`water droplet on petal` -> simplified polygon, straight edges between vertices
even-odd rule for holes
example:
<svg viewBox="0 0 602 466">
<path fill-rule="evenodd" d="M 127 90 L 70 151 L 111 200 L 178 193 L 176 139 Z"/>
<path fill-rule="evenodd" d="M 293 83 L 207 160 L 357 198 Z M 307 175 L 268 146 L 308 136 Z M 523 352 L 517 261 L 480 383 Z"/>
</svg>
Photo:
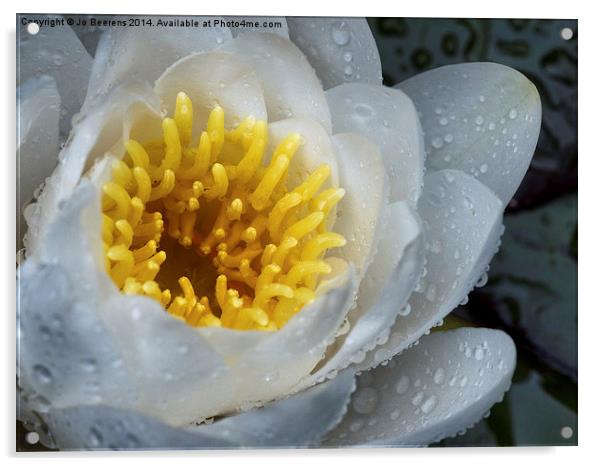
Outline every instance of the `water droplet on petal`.
<svg viewBox="0 0 602 466">
<path fill-rule="evenodd" d="M 46 367 L 42 365 L 38 364 L 33 366 L 34 375 L 40 384 L 48 384 L 52 382 L 52 374 L 50 370 Z"/>
<path fill-rule="evenodd" d="M 359 390 L 354 397 L 352 404 L 355 411 L 360 414 L 366 414 L 370 413 L 375 409 L 378 402 L 378 393 L 376 389 L 370 387 L 366 387 Z"/>
<path fill-rule="evenodd" d="M 431 144 L 434 148 L 439 149 L 443 146 L 443 139 L 439 137 L 437 137 L 432 140 Z"/>
<path fill-rule="evenodd" d="M 428 398 L 420 407 L 423 413 L 427 414 L 431 412 L 434 408 L 436 406 L 437 400 L 435 396 L 433 395 Z"/>
<path fill-rule="evenodd" d="M 337 21 L 332 25 L 331 32 L 331 36 L 334 42 L 339 46 L 343 46 L 349 43 L 350 37 L 350 33 L 347 24 L 343 21 Z"/>
<path fill-rule="evenodd" d="M 395 389 L 397 394 L 402 395 L 406 393 L 410 385 L 410 380 L 408 376 L 404 375 L 402 375 L 396 385 Z"/>
</svg>

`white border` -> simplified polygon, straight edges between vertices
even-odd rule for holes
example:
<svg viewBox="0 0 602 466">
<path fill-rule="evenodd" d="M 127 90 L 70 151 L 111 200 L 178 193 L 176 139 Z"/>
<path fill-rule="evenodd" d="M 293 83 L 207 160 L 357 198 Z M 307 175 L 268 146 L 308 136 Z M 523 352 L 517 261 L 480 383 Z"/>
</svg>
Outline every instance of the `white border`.
<svg viewBox="0 0 602 466">
<path fill-rule="evenodd" d="M 41 455 L 19 453 L 27 465 L 34 458 L 56 458 L 61 463 L 69 463 L 104 464 L 109 457 L 132 460 L 142 460 L 147 464 L 164 464 L 166 458 L 174 457 L 179 464 L 197 464 L 202 460 L 244 459 L 246 464 L 281 465 L 284 458 L 290 466 L 309 462 L 321 464 L 341 459 L 347 464 L 363 464 L 372 456 L 388 463 L 406 461 L 423 466 L 453 460 L 465 465 L 480 464 L 485 460 L 489 466 L 524 460 L 538 462 L 543 460 L 548 465 L 572 463 L 588 464 L 590 459 L 599 455 L 597 446 L 600 429 L 600 390 L 602 386 L 599 342 L 602 329 L 602 314 L 593 291 L 601 274 L 600 237 L 601 200 L 602 148 L 600 130 L 602 104 L 598 90 L 602 78 L 600 44 L 601 19 L 591 2 L 539 2 L 523 0 L 505 0 L 501 2 L 491 2 L 460 0 L 433 2 L 375 1 L 338 3 L 308 0 L 293 3 L 278 1 L 236 1 L 207 3 L 199 1 L 159 2 L 142 1 L 130 2 L 107 0 L 95 3 L 70 0 L 21 1 L 18 5 L 2 4 L 0 18 L 2 25 L 4 72 L 0 73 L 4 95 L 0 127 L 4 144 L 2 197 L 6 202 L 2 211 L 7 216 L 0 231 L 2 235 L 2 294 L 6 299 L 2 309 L 4 381 L 1 386 L 4 418 L 0 430 L 1 451 L 11 465 L 15 458 L 14 413 L 15 318 L 14 251 L 15 161 L 12 157 L 15 151 L 15 13 L 20 12 L 109 13 L 226 15 L 231 14 L 323 16 L 472 17 L 579 18 L 579 140 L 580 158 L 579 221 L 580 277 L 579 296 L 580 313 L 579 330 L 579 447 L 491 449 L 475 448 L 411 450 L 350 450 L 195 452 L 165 452 L 86 455 L 82 453 Z"/>
</svg>

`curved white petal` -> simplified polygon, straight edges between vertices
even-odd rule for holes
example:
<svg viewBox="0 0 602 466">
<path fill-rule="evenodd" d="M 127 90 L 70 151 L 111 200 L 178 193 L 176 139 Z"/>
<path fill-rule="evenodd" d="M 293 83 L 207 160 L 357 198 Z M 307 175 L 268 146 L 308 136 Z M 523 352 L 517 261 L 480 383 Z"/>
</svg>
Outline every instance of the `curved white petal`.
<svg viewBox="0 0 602 466">
<path fill-rule="evenodd" d="M 222 50 L 236 53 L 241 59 L 254 68 L 261 82 L 270 122 L 289 118 L 308 117 L 320 122 L 329 134 L 331 133 L 331 122 L 329 109 L 321 85 L 312 68 L 300 50 L 295 47 L 293 43 L 274 34 L 251 32 L 241 34 L 231 41 L 224 44 Z"/>
<path fill-rule="evenodd" d="M 365 368 L 372 367 L 401 351 L 417 340 L 439 322 L 463 300 L 487 270 L 489 262 L 497 250 L 503 228 L 501 224 L 503 209 L 501 201 L 484 185 L 465 173 L 454 170 L 443 170 L 426 175 L 424 193 L 418 204 L 419 213 L 423 222 L 426 245 L 426 267 L 417 287 L 409 301 L 410 306 L 397 318 L 386 343 L 367 355 L 363 364 Z"/>
<path fill-rule="evenodd" d="M 351 394 L 355 389 L 355 377 L 353 371 L 347 371 L 340 374 L 333 380 L 320 384 L 286 399 L 269 404 L 262 408 L 226 418 L 209 425 L 204 425 L 191 429 L 192 431 L 225 439 L 241 447 L 251 448 L 264 447 L 306 447 L 316 445 L 322 437 L 339 423 L 346 411 Z"/>
<path fill-rule="evenodd" d="M 369 26 L 365 18 L 297 17 L 289 17 L 288 21 L 290 38 L 305 54 L 310 63 L 316 71 L 325 89 L 333 87 L 346 82 L 363 82 L 382 85 L 382 77 L 381 64 L 377 46 Z"/>
<path fill-rule="evenodd" d="M 207 52 L 213 50 L 231 38 L 230 30 L 226 27 L 171 27 L 167 32 L 156 26 L 141 26 L 139 27 L 118 27 L 107 30 L 101 38 L 98 44 L 86 97 L 85 106 L 96 105 L 97 100 L 121 83 L 131 79 L 145 81 L 151 85 L 172 63 L 195 52 Z M 199 22 L 219 20 L 220 17 L 200 17 Z M 183 20 L 187 18 L 169 17 L 172 21 Z"/>
<path fill-rule="evenodd" d="M 334 133 L 345 132 L 353 132 L 361 134 L 379 146 L 390 182 L 391 202 L 399 200 L 408 200 L 415 206 L 421 191 L 425 157 L 422 131 L 418 115 L 411 100 L 402 92 L 396 89 L 360 83 L 348 83 L 329 89 L 326 94 L 331 111 Z"/>
<path fill-rule="evenodd" d="M 60 98 L 54 79 L 48 76 L 43 76 L 39 78 L 32 78 L 20 86 L 17 90 L 18 120 L 17 129 L 17 178 L 18 182 L 17 201 L 17 224 L 19 229 L 17 239 L 20 243 L 25 230 L 26 225 L 22 210 L 34 197 L 34 192 L 51 173 L 58 162 L 59 142 L 59 124 Z"/>
<path fill-rule="evenodd" d="M 263 162 L 268 163 L 277 145 L 287 136 L 292 133 L 299 133 L 302 137 L 302 143 L 292 159 L 289 168 L 289 176 L 287 182 L 291 189 L 297 186 L 306 179 L 309 174 L 322 164 L 328 164 L 331 170 L 329 178 L 323 185 L 327 187 L 339 185 L 339 171 L 337 159 L 334 153 L 330 138 L 323 126 L 316 121 L 308 118 L 292 118 L 269 124 L 268 145 L 266 149 L 266 158 Z"/>
<path fill-rule="evenodd" d="M 252 116 L 259 120 L 267 121 L 267 113 L 259 81 L 253 69 L 233 54 L 220 52 L 211 52 L 190 55 L 173 64 L 156 80 L 155 91 L 161 98 L 164 108 L 169 115 L 173 114 L 177 94 L 181 91 L 185 92 L 192 100 L 193 108 L 193 130 L 197 133 L 205 129 L 210 112 L 217 103 L 224 108 L 226 127 L 233 127 L 247 117 Z"/>
<path fill-rule="evenodd" d="M 18 379 L 29 404 L 38 411 L 47 411 L 51 405 L 60 406 L 95 402 L 104 392 L 109 399 L 118 403 L 129 397 L 132 386 L 123 376 L 121 366 L 113 364 L 120 359 L 111 336 L 99 319 L 95 307 L 100 297 L 107 290 L 99 288 L 100 271 L 95 260 L 97 253 L 92 235 L 100 226 L 99 216 L 90 215 L 90 210 L 97 206 L 91 183 L 84 183 L 69 200 L 61 204 L 47 232 L 45 247 L 39 250 L 35 260 L 30 258 L 18 269 L 18 334 L 19 338 L 18 365 Z"/>
<path fill-rule="evenodd" d="M 380 226 L 384 230 L 379 239 L 374 260 L 368 268 L 359 288 L 356 306 L 350 313 L 349 320 L 351 328 L 329 352 L 334 353 L 305 383 L 309 384 L 313 381 L 331 377 L 338 371 L 352 363 L 359 364 L 365 353 L 376 345 L 380 338 L 386 337 L 398 314 L 406 303 L 419 278 L 423 264 L 424 248 L 419 221 L 411 208 L 405 202 L 401 201 L 387 206 L 387 221 Z"/>
<path fill-rule="evenodd" d="M 177 429 L 157 419 L 136 411 L 119 409 L 109 405 L 92 405 L 53 410 L 44 416 L 47 429 L 51 432 L 57 448 L 61 450 L 118 450 L 189 449 L 202 448 L 206 449 L 219 448 L 231 448 L 237 446 L 222 438 L 216 438 L 206 435 L 192 433 L 183 429 Z"/>
<path fill-rule="evenodd" d="M 235 390 L 235 398 L 224 410 L 207 413 L 213 415 L 261 405 L 278 398 L 286 397 L 303 377 L 307 375 L 323 356 L 327 347 L 334 339 L 350 307 L 356 285 L 353 270 L 349 269 L 342 278 L 342 282 L 328 291 L 304 308 L 277 332 L 268 333 L 247 331 L 243 332 L 220 328 L 200 328 L 199 333 L 227 363 L 235 378 L 231 383 Z"/>
<path fill-rule="evenodd" d="M 80 113 L 74 121 L 74 131 L 59 155 L 59 164 L 47 183 L 37 202 L 29 206 L 24 213 L 29 227 L 26 238 L 28 255 L 35 253 L 39 246 L 40 238 L 47 224 L 56 213 L 60 201 L 68 198 L 73 192 L 83 172 L 108 151 L 119 156 L 123 154 L 123 141 L 127 139 L 132 131 L 136 131 L 139 124 L 160 121 L 160 103 L 148 85 L 137 83 L 130 83 L 115 89 L 106 99 L 103 104 Z"/>
<path fill-rule="evenodd" d="M 386 367 L 380 367 L 358 377 L 358 388 L 352 398 L 351 407 L 342 422 L 326 439 L 324 446 L 370 445 L 375 446 L 423 446 L 457 434 L 480 420 L 495 403 L 499 402 L 510 385 L 516 362 L 516 351 L 512 338 L 499 330 L 462 328 L 454 331 L 435 333 L 421 339 L 419 345 L 392 359 Z"/>
<path fill-rule="evenodd" d="M 361 136 L 353 133 L 341 133 L 332 137 L 332 142 L 339 166 L 340 186 L 345 189 L 345 197 L 338 203 L 337 219 L 334 229 L 346 238 L 347 244 L 343 247 L 336 250 L 333 254 L 355 265 L 361 280 L 373 258 L 375 246 L 375 236 L 383 215 L 387 201 L 387 178 L 381 155 L 377 146 Z"/>
<path fill-rule="evenodd" d="M 242 332 L 225 329 L 194 329 L 167 314 L 161 306 L 151 299 L 120 294 L 104 271 L 100 233 L 99 203 L 96 191 L 90 182 L 83 180 L 71 197 L 64 202 L 45 235 L 45 247 L 20 268 L 19 336 L 22 347 L 19 356 L 19 380 L 29 404 L 39 411 L 76 406 L 80 404 L 107 404 L 127 409 L 135 409 L 174 425 L 182 425 L 216 415 L 260 405 L 289 394 L 293 386 L 316 365 L 333 339 L 349 308 L 356 285 L 351 268 L 343 278 L 343 283 L 327 292 L 301 311 L 280 332 Z"/>
<path fill-rule="evenodd" d="M 288 40 L 289 38 L 289 33 L 287 21 L 286 17 L 272 16 L 230 16 L 223 18 L 227 23 L 238 22 L 240 26 L 230 25 L 230 30 L 233 37 L 236 37 L 242 33 L 249 32 L 262 32 L 276 34 Z M 245 22 L 244 26 L 240 23 Z M 249 22 L 252 25 L 248 26 Z"/>
<path fill-rule="evenodd" d="M 48 427 L 58 447 L 63 450 L 100 449 L 199 449 L 226 448 L 297 447 L 315 445 L 323 435 L 337 423 L 344 414 L 351 393 L 355 388 L 354 374 L 349 372 L 340 375 L 336 380 L 325 383 L 299 394 L 259 409 L 223 419 L 208 425 L 176 429 L 158 420 L 134 411 L 119 410 L 109 406 L 83 406 L 60 410 L 54 410 L 44 416 Z"/>
<path fill-rule="evenodd" d="M 38 33 L 34 35 L 25 32 L 26 26 L 18 25 L 23 29 L 19 31 L 17 85 L 25 83 L 28 79 L 48 75 L 54 78 L 61 99 L 60 132 L 63 137 L 67 136 L 71 127 L 71 119 L 79 110 L 84 100 L 92 65 L 92 59 L 76 35 L 70 27 L 41 27 Z M 39 19 L 49 18 L 46 14 Z"/>
<path fill-rule="evenodd" d="M 505 205 L 509 202 L 520 183 L 530 163 L 539 135 L 541 120 L 541 103 L 536 87 L 524 76 L 514 69 L 494 63 L 466 63 L 436 68 L 396 85 L 411 97 L 420 114 L 425 136 L 427 155 L 427 167 L 431 169 L 455 168 L 473 175 L 495 192 Z"/>
<path fill-rule="evenodd" d="M 82 181 L 71 197 L 62 204 L 45 237 L 45 247 L 22 267 L 20 286 L 20 324 L 22 350 L 20 356 L 20 384 L 26 391 L 42 397 L 56 409 L 84 404 L 109 403 L 114 406 L 137 409 L 176 425 L 202 418 L 203 414 L 230 405 L 233 394 L 230 372 L 221 359 L 194 329 L 168 315 L 159 304 L 149 298 L 121 295 L 104 270 L 103 263 L 98 193 L 89 181 Z M 221 390 L 211 390 L 216 385 L 223 385 Z"/>
</svg>

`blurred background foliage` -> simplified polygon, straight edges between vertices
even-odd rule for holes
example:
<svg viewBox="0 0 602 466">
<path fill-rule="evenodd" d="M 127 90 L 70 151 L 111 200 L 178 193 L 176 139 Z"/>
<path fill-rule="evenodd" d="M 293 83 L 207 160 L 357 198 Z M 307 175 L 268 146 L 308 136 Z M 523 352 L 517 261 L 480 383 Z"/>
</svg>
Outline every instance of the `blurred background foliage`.
<svg viewBox="0 0 602 466">
<path fill-rule="evenodd" d="M 517 346 L 518 362 L 512 386 L 502 402 L 494 406 L 489 416 L 463 435 L 440 442 L 440 446 L 577 445 L 577 118 L 577 53 L 578 31 L 577 20 L 392 18 L 368 18 L 380 52 L 385 84 L 392 85 L 423 71 L 449 64 L 474 61 L 491 61 L 511 66 L 526 75 L 538 87 L 543 107 L 542 129 L 533 161 L 519 189 L 507 209 L 504 222 L 506 229 L 500 250 L 490 265 L 488 284 L 471 292 L 469 303 L 458 308 L 446 320 L 443 329 L 465 326 L 479 326 L 502 329 L 512 336 Z M 21 451 L 41 451 L 43 446 L 25 441 L 26 431 L 17 422 L 17 449 Z M 97 34 L 91 34 L 89 45 L 95 45 Z"/>
<path fill-rule="evenodd" d="M 489 416 L 463 435 L 442 441 L 437 446 L 577 445 L 577 95 L 577 47 L 578 29 L 576 20 L 391 18 L 369 18 L 369 22 L 379 48 L 385 84 L 393 85 L 423 71 L 450 64 L 475 61 L 497 62 L 518 69 L 537 86 L 542 100 L 543 114 L 542 129 L 533 161 L 519 189 L 507 208 L 504 222 L 506 229 L 499 252 L 491 263 L 488 284 L 471 292 L 469 303 L 458 308 L 446 321 L 443 329 L 469 325 L 503 329 L 512 336 L 517 346 L 518 362 L 512 386 L 502 402 L 494 406 Z"/>
</svg>

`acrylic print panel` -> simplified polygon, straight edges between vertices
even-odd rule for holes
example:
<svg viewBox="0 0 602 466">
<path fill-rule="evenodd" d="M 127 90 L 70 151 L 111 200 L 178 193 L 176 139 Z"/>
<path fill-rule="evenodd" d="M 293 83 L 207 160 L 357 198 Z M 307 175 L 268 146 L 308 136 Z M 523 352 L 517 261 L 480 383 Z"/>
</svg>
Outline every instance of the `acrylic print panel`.
<svg viewBox="0 0 602 466">
<path fill-rule="evenodd" d="M 17 451 L 577 445 L 576 273 L 577 261 L 577 21 L 569 20 L 398 18 L 134 16 L 114 15 L 17 14 Z"/>
</svg>

